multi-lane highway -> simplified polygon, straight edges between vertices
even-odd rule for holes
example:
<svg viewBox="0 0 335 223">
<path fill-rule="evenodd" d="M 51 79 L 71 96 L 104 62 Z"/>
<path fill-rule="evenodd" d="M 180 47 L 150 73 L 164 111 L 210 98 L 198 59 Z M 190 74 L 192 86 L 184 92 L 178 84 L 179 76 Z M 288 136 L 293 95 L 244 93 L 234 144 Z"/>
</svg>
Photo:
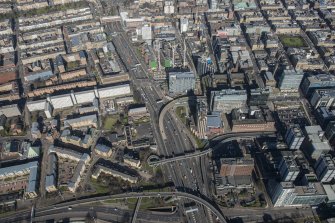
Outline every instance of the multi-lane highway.
<svg viewBox="0 0 335 223">
<path fill-rule="evenodd" d="M 176 187 L 185 187 L 210 199 L 212 198 L 210 183 L 207 175 L 208 169 L 208 154 L 215 148 L 215 143 L 224 143 L 236 139 L 251 138 L 273 134 L 273 132 L 239 133 L 226 134 L 210 139 L 211 143 L 207 145 L 207 149 L 200 152 L 196 151 L 194 145 L 178 119 L 171 113 L 173 107 L 176 101 L 173 101 L 162 108 L 162 104 L 156 102 L 162 100 L 164 95 L 158 84 L 146 73 L 145 65 L 137 57 L 127 37 L 124 33 L 118 33 L 113 36 L 113 42 L 132 79 L 133 84 L 141 94 L 150 114 L 152 123 L 153 132 L 158 149 L 159 154 L 164 157 L 173 157 L 155 162 L 154 165 L 167 164 L 161 166 L 165 176 L 174 183 Z M 210 211 L 200 203 L 197 203 L 198 211 L 196 214 L 188 215 L 188 222 L 213 222 L 212 211 Z M 179 210 L 185 210 L 183 204 L 191 201 L 187 198 L 183 198 L 179 206 Z M 178 156 L 185 153 L 187 155 Z"/>
<path fill-rule="evenodd" d="M 198 152 L 180 157 L 177 156 L 173 157 L 176 154 L 183 154 L 195 150 L 193 144 L 179 123 L 175 116 L 171 114 L 171 110 L 167 110 L 161 117 L 162 104 L 157 103 L 164 95 L 159 87 L 147 74 L 142 63 L 137 57 L 129 41 L 124 33 L 118 33 L 113 36 L 113 43 L 132 79 L 133 85 L 139 90 L 148 109 L 151 115 L 153 132 L 160 155 L 174 158 L 160 161 L 163 164 L 162 169 L 165 175 L 169 180 L 173 181 L 176 187 L 189 188 L 194 194 L 182 192 L 152 193 L 140 194 L 136 193 L 116 195 L 91 199 L 79 200 L 73 202 L 57 205 L 52 207 L 53 212 L 57 212 L 57 210 L 63 210 L 65 206 L 73 205 L 74 206 L 100 200 L 109 199 L 116 199 L 135 198 L 165 196 L 176 196 L 182 198 L 179 207 L 180 210 L 185 210 L 184 203 L 195 202 L 199 212 L 191 215 L 187 215 L 188 222 L 214 222 L 212 212 L 220 222 L 225 222 L 225 218 L 219 209 L 210 202 L 212 195 L 207 176 L 208 158 L 206 155 L 211 151 L 206 151 Z M 36 209 L 36 216 L 42 216 L 50 211 L 50 207 L 45 209 Z M 226 140 L 224 135 L 222 139 L 219 137 L 213 140 L 222 141 Z M 138 211 L 138 207 L 134 212 L 135 218 Z M 163 138 L 161 128 L 165 129 Z M 7 220 L 14 220 L 16 217 L 12 217 Z M 230 136 L 230 140 L 234 137 Z M 25 217 L 24 213 L 21 217 Z"/>
<path fill-rule="evenodd" d="M 156 102 L 162 99 L 163 95 L 162 91 L 149 75 L 145 72 L 145 66 L 138 58 L 125 34 L 115 33 L 112 40 L 114 45 L 122 60 L 127 68 L 132 79 L 133 85 L 139 90 L 150 113 L 152 124 L 153 132 L 160 155 L 168 157 L 177 154 L 182 154 L 186 151 L 192 151 L 195 149 L 190 139 L 180 127 L 177 123 L 178 121 L 168 111 L 163 118 L 163 123 L 167 137 L 162 138 L 159 126 L 159 122 L 158 118 L 161 105 Z M 163 171 L 169 180 L 173 181 L 176 186 L 186 187 L 196 191 L 200 188 L 205 194 L 209 194 L 209 188 L 202 179 L 207 176 L 202 176 L 203 171 L 199 170 L 200 162 L 199 157 L 192 160 L 183 160 L 173 165 L 167 165 L 162 168 Z M 206 209 L 206 214 L 199 213 L 195 219 L 196 222 L 211 222 L 212 217 L 210 212 Z M 183 202 L 181 202 L 180 209 L 183 210 Z M 198 209 L 203 209 L 201 204 Z M 189 202 L 186 198 L 185 203 Z M 194 220 L 190 219 L 188 220 L 191 222 Z"/>
<path fill-rule="evenodd" d="M 202 198 L 196 195 L 184 192 L 163 192 L 159 193 L 155 192 L 149 192 L 145 193 L 132 193 L 112 195 L 78 200 L 41 208 L 36 208 L 32 219 L 30 210 L 24 211 L 19 211 L 0 219 L 2 223 L 39 221 L 46 221 L 50 219 L 60 219 L 72 217 L 86 217 L 89 213 L 94 211 L 99 217 L 99 212 L 103 217 L 102 213 L 109 213 L 108 217 L 119 216 L 124 216 L 127 212 L 129 215 L 129 211 L 120 209 L 115 207 L 110 208 L 113 204 L 107 206 L 99 205 L 99 202 L 115 199 L 116 200 L 122 200 L 132 198 L 137 198 L 172 197 L 176 197 L 188 199 L 205 206 L 211 211 L 213 211 L 220 221 L 225 222 L 225 218 L 229 219 L 238 218 L 247 221 L 258 221 L 263 219 L 266 215 L 274 219 L 288 217 L 292 219 L 301 218 L 305 218 L 313 215 L 313 209 L 309 208 L 293 208 L 289 207 L 277 208 L 222 208 L 219 210 L 209 202 Z M 143 212 L 139 211 L 136 218 L 146 220 L 154 217 L 159 223 L 158 216 L 162 222 L 178 222 L 179 217 L 175 216 L 166 218 L 159 215 L 153 215 L 148 212 Z M 198 217 L 198 214 L 193 215 Z"/>
<path fill-rule="evenodd" d="M 37 217 L 49 215 L 53 214 L 63 215 L 64 208 L 71 209 L 71 210 L 75 207 L 80 206 L 84 204 L 91 204 L 97 202 L 114 199 L 118 199 L 141 198 L 169 197 L 177 197 L 187 199 L 194 202 L 198 203 L 206 207 L 216 215 L 218 219 L 222 222 L 226 222 L 225 218 L 221 212 L 221 210 L 214 206 L 210 202 L 203 198 L 199 195 L 192 194 L 187 192 L 178 191 L 174 192 L 159 192 L 161 193 L 154 192 L 136 193 L 136 192 L 113 195 L 104 196 L 84 199 L 67 202 L 56 205 L 50 207 L 38 208 L 35 209 L 34 216 Z M 22 212 L 18 212 L 10 216 L 2 218 L 0 222 L 15 222 L 25 220 L 30 220 L 30 211 L 24 211 Z M 88 213 L 80 213 L 77 215 L 83 214 L 84 217 Z"/>
</svg>

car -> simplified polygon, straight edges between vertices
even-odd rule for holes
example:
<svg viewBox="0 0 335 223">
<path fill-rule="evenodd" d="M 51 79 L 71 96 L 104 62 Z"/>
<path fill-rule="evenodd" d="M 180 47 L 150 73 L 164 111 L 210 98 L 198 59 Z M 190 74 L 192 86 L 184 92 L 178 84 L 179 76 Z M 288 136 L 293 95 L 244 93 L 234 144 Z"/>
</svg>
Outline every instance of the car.
<svg viewBox="0 0 335 223">
<path fill-rule="evenodd" d="M 70 206 L 69 205 L 68 210 L 72 210 L 72 206 Z"/>
</svg>

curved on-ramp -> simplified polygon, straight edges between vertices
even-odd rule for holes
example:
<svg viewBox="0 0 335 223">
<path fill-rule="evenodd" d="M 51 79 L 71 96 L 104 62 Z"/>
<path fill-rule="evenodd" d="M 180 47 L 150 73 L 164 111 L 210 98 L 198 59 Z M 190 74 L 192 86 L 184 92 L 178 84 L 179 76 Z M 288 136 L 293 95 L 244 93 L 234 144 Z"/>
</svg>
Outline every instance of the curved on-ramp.
<svg viewBox="0 0 335 223">
<path fill-rule="evenodd" d="M 168 103 L 163 106 L 159 114 L 159 127 L 161 135 L 164 141 L 165 140 L 167 139 L 167 136 L 166 136 L 163 123 L 164 117 L 168 111 L 176 105 L 176 103 L 184 103 L 191 100 L 195 100 L 195 99 L 203 97 L 204 96 L 182 96 L 180 97 L 168 102 Z"/>
</svg>

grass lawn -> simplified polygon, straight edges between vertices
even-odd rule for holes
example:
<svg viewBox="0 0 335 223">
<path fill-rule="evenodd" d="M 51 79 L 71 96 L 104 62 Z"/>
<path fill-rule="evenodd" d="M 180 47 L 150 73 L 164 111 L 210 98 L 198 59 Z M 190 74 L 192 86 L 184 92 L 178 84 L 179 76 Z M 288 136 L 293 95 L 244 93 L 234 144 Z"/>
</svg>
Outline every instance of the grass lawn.
<svg viewBox="0 0 335 223">
<path fill-rule="evenodd" d="M 101 184 L 95 180 L 93 179 L 91 179 L 91 184 L 94 188 L 96 192 L 96 193 L 101 194 L 103 194 L 109 192 L 109 187 L 105 185 Z"/>
<path fill-rule="evenodd" d="M 105 203 L 112 204 L 116 203 L 120 203 L 120 201 L 115 199 L 109 199 L 111 200 L 106 200 L 102 202 Z"/>
<path fill-rule="evenodd" d="M 146 210 L 150 208 L 152 208 L 161 207 L 165 205 L 163 199 L 161 198 L 142 198 L 140 206 L 140 210 Z M 129 209 L 135 209 L 137 202 L 137 198 L 134 198 L 134 200 L 128 199 L 127 200 L 128 205 L 127 205 Z"/>
<path fill-rule="evenodd" d="M 186 123 L 186 108 L 183 106 L 178 106 L 176 109 L 176 113 L 179 118 L 184 122 L 182 123 Z"/>
<path fill-rule="evenodd" d="M 141 202 L 140 210 L 141 208 L 141 210 L 145 210 L 151 208 L 157 207 L 158 203 L 162 204 L 161 199 L 157 198 L 143 198 Z"/>
<path fill-rule="evenodd" d="M 142 161 L 141 167 L 142 165 L 141 169 L 147 171 L 151 174 L 153 174 L 154 170 L 153 171 L 153 167 L 149 166 L 149 165 L 145 159 L 144 161 Z"/>
<path fill-rule="evenodd" d="M 278 37 L 284 46 L 285 47 L 306 47 L 307 45 L 304 40 L 301 36 L 294 36 L 286 35 L 282 35 Z"/>
<path fill-rule="evenodd" d="M 176 109 L 176 114 L 180 117 L 187 112 L 186 111 L 186 110 L 184 106 L 178 106 Z"/>
<path fill-rule="evenodd" d="M 127 198 L 126 201 L 127 202 L 125 202 L 129 209 L 135 209 L 137 202 L 138 198 Z"/>
<path fill-rule="evenodd" d="M 192 132 L 192 135 L 196 142 L 197 146 L 198 147 L 195 149 L 199 149 L 200 150 L 204 148 L 205 144 L 205 140 L 203 140 L 199 138 Z"/>
<path fill-rule="evenodd" d="M 139 119 L 135 121 L 134 120 L 134 124 L 139 124 L 148 123 L 150 121 L 149 117 L 143 117 Z"/>
<path fill-rule="evenodd" d="M 68 191 L 68 188 L 66 186 L 62 186 L 58 189 L 63 192 Z"/>
<path fill-rule="evenodd" d="M 107 115 L 103 122 L 103 128 L 106 130 L 112 130 L 117 122 L 119 118 L 119 116 L 117 115 L 109 115 L 108 117 Z"/>
<path fill-rule="evenodd" d="M 121 121 L 123 125 L 127 125 L 128 123 L 128 117 L 126 114 Z"/>
<path fill-rule="evenodd" d="M 17 211 L 7 211 L 9 212 L 4 212 L 0 213 L 0 217 L 5 217 L 12 214 L 16 212 Z"/>
<path fill-rule="evenodd" d="M 203 149 L 204 148 L 204 144 L 203 140 L 200 139 L 196 136 L 194 136 L 196 140 L 197 148 L 198 149 Z"/>
</svg>

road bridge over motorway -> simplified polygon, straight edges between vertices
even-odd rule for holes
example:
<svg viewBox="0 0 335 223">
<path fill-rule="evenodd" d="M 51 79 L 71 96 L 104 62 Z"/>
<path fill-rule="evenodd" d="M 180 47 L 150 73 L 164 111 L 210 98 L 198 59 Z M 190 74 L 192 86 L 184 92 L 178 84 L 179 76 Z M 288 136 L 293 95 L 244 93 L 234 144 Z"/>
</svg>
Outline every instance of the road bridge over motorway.
<svg viewBox="0 0 335 223">
<path fill-rule="evenodd" d="M 171 196 L 172 197 L 176 197 L 185 198 L 193 201 L 203 205 L 208 208 L 216 215 L 218 220 L 223 223 L 227 223 L 224 216 L 219 208 L 215 206 L 204 198 L 199 195 L 192 194 L 187 192 L 179 191 L 173 192 L 135 192 L 119 194 L 103 196 L 90 198 L 80 199 L 74 201 L 70 201 L 57 204 L 46 207 L 40 208 L 35 208 L 35 216 L 42 216 L 47 215 L 51 210 L 54 212 L 59 210 L 61 216 L 63 208 L 73 207 L 81 205 L 107 200 L 116 199 L 141 198 L 167 197 Z M 5 217 L 1 218 L 1 222 L 17 222 L 25 220 L 28 221 L 30 220 L 33 221 L 30 216 L 30 211 L 17 211 L 12 215 Z M 86 213 L 82 213 L 86 215 Z"/>
<path fill-rule="evenodd" d="M 225 143 L 231 141 L 239 139 L 251 139 L 255 138 L 259 136 L 270 136 L 274 135 L 275 132 L 244 132 L 242 133 L 233 133 L 220 135 L 215 137 L 210 140 L 212 141 L 216 141 L 221 143 Z M 211 153 L 216 147 L 210 148 L 212 147 L 208 147 L 208 148 L 201 151 L 197 151 L 192 153 L 184 154 L 186 155 L 177 156 L 170 158 L 163 159 L 159 160 L 155 159 L 148 160 L 148 164 L 151 166 L 156 166 L 182 160 L 187 159 L 198 157 Z"/>
</svg>

